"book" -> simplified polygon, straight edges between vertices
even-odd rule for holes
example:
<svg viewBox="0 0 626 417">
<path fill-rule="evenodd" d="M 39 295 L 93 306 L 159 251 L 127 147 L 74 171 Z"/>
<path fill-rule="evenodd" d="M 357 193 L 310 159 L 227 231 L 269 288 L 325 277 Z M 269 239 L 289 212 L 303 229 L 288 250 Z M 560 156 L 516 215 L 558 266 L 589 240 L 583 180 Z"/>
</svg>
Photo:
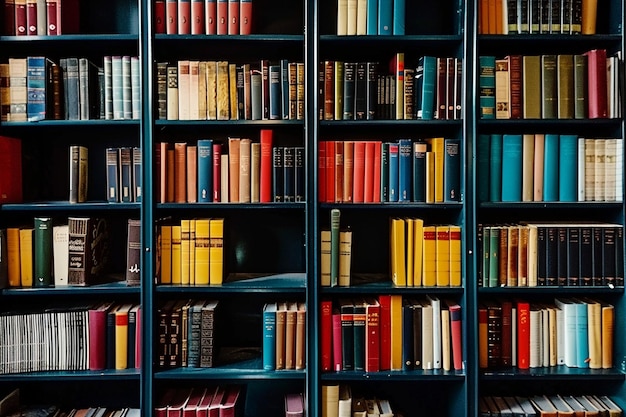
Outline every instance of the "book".
<svg viewBox="0 0 626 417">
<path fill-rule="evenodd" d="M 127 285 L 140 285 L 141 279 L 140 280 L 141 274 L 140 268 L 141 262 L 141 224 L 140 220 L 132 219 L 128 219 L 127 236 L 126 275 L 125 277 Z"/>
<path fill-rule="evenodd" d="M 88 151 L 87 147 L 74 145 L 70 147 L 69 188 L 69 203 L 81 203 L 87 201 L 88 183 Z"/>
<path fill-rule="evenodd" d="M 35 217 L 34 221 L 33 252 L 34 269 L 33 284 L 36 287 L 43 287 L 50 286 L 53 282 L 53 254 L 52 250 L 53 240 L 53 232 L 52 219 L 48 217 Z"/>
</svg>

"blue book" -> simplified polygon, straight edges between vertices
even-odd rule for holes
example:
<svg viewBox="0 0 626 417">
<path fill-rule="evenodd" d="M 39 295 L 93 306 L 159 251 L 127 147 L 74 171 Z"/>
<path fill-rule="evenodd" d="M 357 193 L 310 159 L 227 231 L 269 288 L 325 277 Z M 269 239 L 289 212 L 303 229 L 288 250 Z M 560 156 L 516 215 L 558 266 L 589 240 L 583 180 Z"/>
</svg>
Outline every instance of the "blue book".
<svg viewBox="0 0 626 417">
<path fill-rule="evenodd" d="M 589 368 L 589 364 L 588 360 L 589 356 L 588 327 L 588 307 L 586 303 L 581 300 L 573 299 L 576 307 L 576 323 L 575 332 L 576 354 L 576 364 L 578 368 Z"/>
<path fill-rule="evenodd" d="M 281 73 L 280 66 L 276 65 L 271 65 L 269 68 L 269 76 L 270 96 L 269 115 L 269 119 L 274 120 L 282 118 L 282 104 L 281 81 Z"/>
<path fill-rule="evenodd" d="M 294 180 L 295 186 L 295 202 L 302 202 L 306 201 L 305 192 L 305 175 L 304 166 L 305 156 L 304 147 L 295 147 L 295 176 Z"/>
<path fill-rule="evenodd" d="M 478 199 L 478 202 L 485 202 L 489 201 L 490 157 L 490 135 L 486 134 L 479 134 L 477 139 L 476 150 L 477 160 L 476 165 L 476 191 Z"/>
<path fill-rule="evenodd" d="M 502 141 L 502 172 L 501 170 L 502 184 L 501 201 L 514 202 L 522 201 L 522 134 L 504 134 Z"/>
<path fill-rule="evenodd" d="M 281 84 L 282 106 L 282 120 L 289 120 L 289 61 L 286 59 L 281 59 L 280 64 Z"/>
<path fill-rule="evenodd" d="M 355 113 L 355 83 L 356 67 L 356 63 L 345 62 L 344 67 L 343 94 L 343 120 L 353 120 Z"/>
<path fill-rule="evenodd" d="M 479 105 L 480 111 L 478 116 L 482 119 L 495 119 L 495 56 L 479 56 Z"/>
<path fill-rule="evenodd" d="M 461 153 L 460 139 L 444 139 L 444 201 L 449 202 L 460 201 L 461 199 L 460 181 L 461 173 Z"/>
<path fill-rule="evenodd" d="M 421 107 L 421 119 L 428 120 L 432 120 L 434 117 L 434 112 L 435 94 L 437 70 L 437 58 L 430 56 L 419 57 L 418 66 L 423 66 L 423 71 L 421 87 L 422 92 Z"/>
<path fill-rule="evenodd" d="M 378 35 L 392 35 L 393 31 L 392 25 L 393 23 L 393 0 L 378 0 Z"/>
<path fill-rule="evenodd" d="M 408 371 L 413 370 L 416 362 L 416 358 L 414 358 L 414 309 L 412 304 L 408 301 L 404 299 L 404 304 L 402 307 L 402 371 Z M 421 361 L 421 358 L 417 359 Z"/>
<path fill-rule="evenodd" d="M 276 316 L 277 306 L 276 302 L 271 302 L 264 305 L 263 312 L 263 370 L 274 370 L 276 366 Z"/>
<path fill-rule="evenodd" d="M 494 202 L 498 202 L 502 200 L 502 141 L 503 139 L 501 134 L 492 134 L 490 138 L 490 153 L 489 160 L 490 158 L 489 171 L 489 201 Z"/>
<path fill-rule="evenodd" d="M 366 34 L 368 35 L 378 35 L 378 0 L 367 0 L 367 11 Z"/>
<path fill-rule="evenodd" d="M 428 145 L 424 142 L 415 142 L 413 145 L 413 202 L 426 202 L 426 197 L 425 191 L 426 185 L 426 156 Z"/>
<path fill-rule="evenodd" d="M 398 143 L 389 143 L 389 202 L 397 202 L 399 197 L 398 193 L 399 187 L 399 175 L 398 171 L 399 167 L 399 147 Z"/>
<path fill-rule="evenodd" d="M 121 169 L 121 181 L 120 194 L 121 202 L 132 202 L 133 198 L 132 177 L 132 149 L 128 147 L 121 147 L 120 150 L 120 157 L 119 157 Z"/>
<path fill-rule="evenodd" d="M 119 191 L 119 184 L 120 180 L 119 175 L 120 165 L 118 148 L 106 148 L 106 171 L 107 201 L 113 203 L 120 202 Z"/>
<path fill-rule="evenodd" d="M 197 143 L 197 202 L 213 202 L 213 156 L 212 152 L 213 142 L 211 139 L 200 139 Z"/>
<path fill-rule="evenodd" d="M 400 139 L 398 145 L 398 201 L 403 202 L 407 202 L 412 200 L 412 143 L 410 139 Z"/>
<path fill-rule="evenodd" d="M 555 134 L 545 134 L 544 139 L 544 181 L 543 185 L 544 193 L 544 201 L 558 201 L 559 197 L 559 135 Z M 571 161 L 571 164 L 577 164 L 575 159 Z"/>
<path fill-rule="evenodd" d="M 383 142 L 381 148 L 381 202 L 389 202 L 389 142 Z"/>
<path fill-rule="evenodd" d="M 566 201 L 570 202 L 577 201 L 578 183 L 578 139 L 577 135 L 560 135 L 559 142 L 559 191 L 559 201 Z"/>
<path fill-rule="evenodd" d="M 405 0 L 393 0 L 393 35 L 405 35 Z"/>
<path fill-rule="evenodd" d="M 27 117 L 28 121 L 33 121 L 44 120 L 46 117 L 46 57 L 27 57 Z"/>
</svg>

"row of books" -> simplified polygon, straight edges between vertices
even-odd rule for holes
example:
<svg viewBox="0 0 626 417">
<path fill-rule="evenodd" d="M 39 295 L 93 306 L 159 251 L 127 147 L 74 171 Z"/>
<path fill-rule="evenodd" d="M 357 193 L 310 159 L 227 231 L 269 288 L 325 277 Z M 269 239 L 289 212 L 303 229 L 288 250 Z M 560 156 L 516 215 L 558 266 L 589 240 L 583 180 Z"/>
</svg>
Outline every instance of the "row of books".
<svg viewBox="0 0 626 417">
<path fill-rule="evenodd" d="M 217 285 L 222 284 L 224 271 L 224 219 L 218 218 L 197 218 L 193 219 L 183 219 L 178 223 L 165 222 L 157 227 L 157 239 L 158 249 L 157 257 L 156 276 L 159 284 L 184 285 Z"/>
<path fill-rule="evenodd" d="M 170 300 L 160 307 L 157 314 L 159 331 L 158 336 L 157 356 L 158 360 L 157 365 L 162 368 L 188 367 L 192 368 L 209 367 L 215 366 L 218 350 L 220 346 L 219 336 L 216 335 L 216 321 L 219 314 L 219 300 Z"/>
<path fill-rule="evenodd" d="M 623 227 L 617 224 L 597 223 L 526 223 L 515 225 L 478 225 L 479 250 L 482 260 L 479 264 L 479 285 L 486 287 L 499 287 L 503 286 L 518 287 L 553 286 L 597 286 L 624 287 L 623 248 Z"/>
<path fill-rule="evenodd" d="M 454 225 L 425 225 L 422 219 L 405 217 L 407 218 L 390 218 L 390 276 L 393 284 L 399 287 L 460 287 L 462 279 L 462 246 L 461 241 L 462 227 Z"/>
<path fill-rule="evenodd" d="M 158 116 L 160 120 L 304 120 L 304 64 L 283 59 L 278 62 L 263 59 L 257 64 L 246 63 L 241 65 L 224 61 L 207 61 L 185 60 L 170 63 L 166 62 L 157 63 Z"/>
<path fill-rule="evenodd" d="M 119 369 L 139 368 L 141 361 L 141 309 L 139 305 L 103 302 L 101 304 L 49 309 L 32 313 L 11 313 L 0 316 L 0 374 L 44 371 Z"/>
<path fill-rule="evenodd" d="M 404 298 L 400 295 L 379 295 L 378 300 L 374 297 L 351 299 L 342 298 L 334 302 L 327 300 L 321 301 L 321 365 L 323 371 L 346 371 L 353 370 L 365 372 L 427 370 L 459 371 L 463 369 L 462 338 L 461 332 L 462 314 L 461 307 L 456 302 L 430 295 L 418 298 Z"/>
<path fill-rule="evenodd" d="M 462 93 L 463 63 L 461 58 L 424 56 L 420 57 L 416 67 L 410 67 L 405 62 L 405 53 L 399 52 L 390 60 L 388 73 L 380 62 L 319 61 L 319 120 L 399 120 L 422 119 L 459 120 L 462 116 Z"/>
<path fill-rule="evenodd" d="M 26 122 L 48 119 L 55 120 L 88 120 L 95 119 L 120 120 L 139 119 L 141 110 L 140 89 L 140 68 L 138 56 L 104 56 L 102 64 L 97 64 L 86 58 L 62 58 L 56 63 L 44 56 L 32 56 L 25 58 L 9 58 L 9 62 L 0 64 L 0 105 L 2 121 Z"/>
<path fill-rule="evenodd" d="M 247 138 L 228 138 L 225 150 L 222 144 L 210 139 L 199 139 L 195 145 L 184 142 L 169 143 L 159 142 L 157 149 L 157 163 L 159 170 L 158 194 L 161 202 L 189 203 L 204 202 L 254 203 L 265 202 L 304 202 L 305 198 L 304 148 L 291 146 L 273 146 L 271 131 L 261 131 L 261 142 L 253 142 Z"/>
<path fill-rule="evenodd" d="M 364 397 L 353 395 L 351 386 L 346 384 L 325 384 L 321 386 L 322 400 L 322 411 L 324 416 L 377 417 L 392 417 L 394 416 L 389 399 Z"/>
<path fill-rule="evenodd" d="M 192 2 L 180 0 L 154 0 L 154 30 L 156 34 L 173 34 L 183 35 L 187 34 L 202 35 L 248 35 L 252 33 L 253 15 L 252 0 L 231 0 L 219 2 L 206 0 Z"/>
<path fill-rule="evenodd" d="M 326 287 L 337 286 L 343 286 L 348 287 L 351 283 L 351 266 L 352 244 L 352 231 L 348 228 L 341 229 L 340 221 L 341 214 L 339 209 L 332 209 L 330 215 L 330 228 L 320 230 L 320 281 L 321 285 Z"/>
<path fill-rule="evenodd" d="M 480 396 L 478 405 L 479 416 L 484 417 L 511 415 L 529 417 L 570 415 L 591 417 L 596 416 L 623 416 L 623 411 L 612 399 L 605 395 L 560 395 L 535 395 L 530 397 L 512 396 Z"/>
<path fill-rule="evenodd" d="M 562 201 L 560 202 L 594 201 L 598 202 L 623 201 L 623 140 L 611 138 L 585 138 L 569 134 L 541 134 L 503 134 L 479 135 L 478 142 L 479 166 L 482 188 L 480 198 L 492 202 L 501 202 Z"/>
<path fill-rule="evenodd" d="M 607 57 L 606 49 L 594 49 L 579 55 L 564 54 L 532 55 L 511 55 L 501 58 L 493 56 L 479 56 L 480 118 L 485 119 L 574 119 L 619 118 L 622 112 L 619 71 L 622 59 L 621 54 Z"/>
<path fill-rule="evenodd" d="M 270 302 L 263 305 L 263 370 L 301 370 L 306 368 L 306 334 L 305 330 L 306 322 L 306 305 L 302 302 L 289 301 L 285 302 Z"/>
<path fill-rule="evenodd" d="M 3 34 L 9 36 L 51 36 L 78 32 L 79 22 L 79 2 L 74 0 L 58 0 L 14 1 L 4 1 L 4 19 Z"/>
<path fill-rule="evenodd" d="M 395 142 L 338 140 L 330 140 L 318 141 L 318 158 L 319 198 L 320 202 L 335 203 L 402 203 L 415 202 L 436 203 L 461 201 L 460 178 L 461 154 L 461 143 L 459 139 L 437 137 L 418 140 L 402 139 Z"/>
<path fill-rule="evenodd" d="M 77 415 L 87 417 L 103 417 L 107 416 L 114 417 L 141 417 L 141 410 L 138 408 L 123 408 L 101 407 L 77 408 L 60 408 L 54 405 L 50 406 L 44 405 L 24 405 L 17 408 L 7 407 L 8 411 L 4 417 L 38 416 L 39 417 L 58 417 L 70 415 L 74 416 Z"/>
<path fill-rule="evenodd" d="M 141 149 L 137 147 L 122 147 L 120 148 L 108 148 L 105 150 L 106 154 L 107 186 L 107 201 L 113 203 L 142 202 L 142 158 Z"/>
<path fill-rule="evenodd" d="M 582 34 L 588 35 L 596 33 L 597 1 L 593 0 L 550 0 L 546 1 L 534 0 L 511 1 L 507 0 L 481 0 L 479 3 L 478 34 L 573 34 L 571 35 Z"/>
<path fill-rule="evenodd" d="M 397 0 L 337 0 L 337 36 L 349 35 L 405 35 L 405 2 Z"/>
<path fill-rule="evenodd" d="M 479 366 L 483 369 L 492 369 L 516 367 L 522 369 L 563 366 L 576 368 L 609 369 L 613 367 L 613 354 L 615 309 L 613 305 L 593 299 L 583 297 L 579 299 L 573 298 L 555 298 L 552 302 L 542 303 L 531 303 L 526 300 L 510 300 L 485 301 L 479 305 L 478 312 L 479 338 L 478 342 L 479 354 Z"/>
<path fill-rule="evenodd" d="M 212 387 L 180 388 L 173 388 L 166 390 L 158 400 L 154 410 L 154 417 L 169 417 L 194 415 L 205 416 L 226 417 L 239 416 L 243 401 L 242 390 L 240 386 L 234 385 L 221 385 Z"/>
</svg>

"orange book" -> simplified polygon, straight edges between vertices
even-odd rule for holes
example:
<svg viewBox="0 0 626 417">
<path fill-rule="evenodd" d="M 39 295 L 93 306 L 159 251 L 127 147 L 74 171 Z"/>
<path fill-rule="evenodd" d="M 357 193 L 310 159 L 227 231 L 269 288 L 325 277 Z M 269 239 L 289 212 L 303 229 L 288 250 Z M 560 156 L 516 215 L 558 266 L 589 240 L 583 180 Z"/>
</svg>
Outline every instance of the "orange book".
<svg viewBox="0 0 626 417">
<path fill-rule="evenodd" d="M 496 3 L 502 2 L 499 0 L 488 0 L 488 30 L 485 34 L 498 34 L 497 29 Z"/>
<path fill-rule="evenodd" d="M 355 141 L 354 146 L 354 164 L 353 187 L 353 203 L 364 203 L 364 194 L 365 160 L 365 142 L 361 141 Z"/>
<path fill-rule="evenodd" d="M 33 240 L 34 228 L 24 228 L 19 230 L 20 260 L 20 282 L 22 287 L 33 287 L 33 282 Z"/>
<path fill-rule="evenodd" d="M 343 202 L 349 203 L 353 202 L 354 159 L 354 141 L 344 141 L 343 168 Z"/>
<path fill-rule="evenodd" d="M 373 141 L 365 141 L 364 168 L 364 189 L 363 200 L 365 203 L 369 203 L 373 202 L 374 186 L 374 159 L 375 145 Z"/>
<path fill-rule="evenodd" d="M 495 0 L 495 34 L 504 34 L 503 23 L 503 2 L 499 0 Z"/>
<path fill-rule="evenodd" d="M 305 350 L 306 339 L 305 335 L 306 325 L 306 304 L 301 302 L 297 303 L 296 324 L 295 349 L 295 369 L 298 370 L 305 369 L 306 361 L 305 355 L 306 349 Z"/>
<path fill-rule="evenodd" d="M 8 281 L 10 287 L 19 287 L 20 285 L 20 244 L 19 228 L 7 228 L 7 249 L 8 271 Z"/>
<path fill-rule="evenodd" d="M 479 6 L 478 33 L 481 34 L 489 34 L 489 0 L 480 0 Z"/>
<path fill-rule="evenodd" d="M 166 202 L 175 202 L 175 152 L 173 148 L 168 148 L 166 152 Z"/>
<path fill-rule="evenodd" d="M 296 320 L 298 307 L 296 302 L 289 302 L 286 314 L 285 333 L 285 369 L 295 369 L 295 353 L 296 331 Z"/>
<path fill-rule="evenodd" d="M 186 194 L 187 198 L 187 202 L 192 203 L 197 201 L 197 146 L 187 146 L 187 189 Z"/>
<path fill-rule="evenodd" d="M 228 138 L 228 151 L 229 173 L 229 202 L 239 202 L 239 190 L 240 184 L 239 180 L 240 174 L 240 138 Z"/>
<path fill-rule="evenodd" d="M 326 159 L 326 163 L 325 176 L 326 180 L 325 189 L 325 201 L 330 203 L 335 201 L 335 141 L 325 141 L 326 147 L 325 151 Z M 324 186 L 321 183 L 320 186 Z"/>
<path fill-rule="evenodd" d="M 174 151 L 175 155 L 174 164 L 174 202 L 179 203 L 186 203 L 187 164 L 186 163 L 187 143 L 175 143 Z"/>
<path fill-rule="evenodd" d="M 240 32 L 240 24 L 239 20 L 240 16 L 240 4 L 239 0 L 228 0 L 228 26 L 227 30 L 229 35 L 238 35 Z"/>
<path fill-rule="evenodd" d="M 403 325 L 402 316 L 402 295 L 391 295 L 391 306 L 390 310 L 391 316 L 391 320 L 390 324 L 391 330 L 391 370 L 402 370 L 402 329 Z"/>
<path fill-rule="evenodd" d="M 344 177 L 344 141 L 334 141 L 335 166 L 334 173 L 335 180 L 334 191 L 335 197 L 334 202 L 340 203 L 344 201 L 343 195 L 344 185 L 343 187 Z"/>
<path fill-rule="evenodd" d="M 583 0 L 582 2 L 583 6 L 582 11 L 582 34 L 587 35 L 591 35 L 596 34 L 597 6 L 598 0 Z"/>
<path fill-rule="evenodd" d="M 602 348 L 602 369 L 609 369 L 613 367 L 613 357 L 614 331 L 615 313 L 614 306 L 610 304 L 603 304 L 601 306 L 602 336 L 602 340 L 601 344 Z"/>
</svg>

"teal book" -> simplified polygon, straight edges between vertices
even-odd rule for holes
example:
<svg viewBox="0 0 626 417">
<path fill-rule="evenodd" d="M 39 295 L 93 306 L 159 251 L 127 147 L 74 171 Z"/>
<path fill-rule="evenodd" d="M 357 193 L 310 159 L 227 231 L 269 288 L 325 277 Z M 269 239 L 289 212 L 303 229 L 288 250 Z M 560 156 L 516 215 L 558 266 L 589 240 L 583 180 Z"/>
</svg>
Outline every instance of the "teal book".
<svg viewBox="0 0 626 417">
<path fill-rule="evenodd" d="M 331 244 L 331 257 L 330 261 L 331 275 L 330 279 L 331 283 L 331 286 L 336 286 L 338 283 L 339 271 L 339 251 L 340 235 L 339 231 L 340 227 L 340 209 L 332 209 L 330 215 Z"/>
<path fill-rule="evenodd" d="M 251 112 L 252 120 L 261 120 L 263 115 L 262 96 L 263 98 L 262 83 L 262 74 L 258 71 L 251 71 Z"/>
<path fill-rule="evenodd" d="M 432 120 L 434 116 L 436 82 L 437 70 L 437 58 L 430 56 L 419 57 L 418 67 L 422 66 L 423 69 L 421 87 L 421 92 L 422 96 L 421 101 L 421 119 L 428 120 Z"/>
<path fill-rule="evenodd" d="M 489 201 L 494 202 L 502 201 L 502 145 L 503 137 L 499 134 L 492 134 L 490 138 L 490 146 L 489 187 Z"/>
<path fill-rule="evenodd" d="M 393 23 L 393 0 L 378 0 L 378 35 L 392 35 L 393 31 L 392 27 Z"/>
<path fill-rule="evenodd" d="M 412 143 L 410 139 L 400 139 L 398 143 L 398 202 L 408 202 L 412 200 L 412 156 Z"/>
<path fill-rule="evenodd" d="M 405 35 L 405 0 L 393 0 L 393 35 L 401 35 L 399 36 Z"/>
<path fill-rule="evenodd" d="M 460 139 L 445 139 L 444 144 L 444 202 L 455 202 L 461 200 L 460 180 L 461 174 L 461 166 L 460 143 Z"/>
<path fill-rule="evenodd" d="M 558 201 L 559 197 L 559 135 L 555 134 L 545 134 L 544 145 L 544 182 L 543 186 L 544 192 L 544 201 Z M 576 160 L 571 160 L 572 164 L 576 164 Z"/>
<path fill-rule="evenodd" d="M 501 201 L 506 202 L 515 202 L 522 201 L 522 134 L 504 134 L 502 141 L 502 186 Z"/>
<path fill-rule="evenodd" d="M 28 121 L 35 121 L 44 120 L 46 117 L 46 84 L 47 80 L 46 73 L 46 58 L 41 56 L 37 57 L 32 56 L 27 58 L 27 115 Z"/>
<path fill-rule="evenodd" d="M 378 0 L 367 0 L 367 9 L 366 32 L 367 35 L 378 35 Z"/>
<path fill-rule="evenodd" d="M 197 202 L 213 202 L 213 157 L 212 153 L 213 143 L 212 139 L 200 139 L 197 143 Z"/>
<path fill-rule="evenodd" d="M 579 368 L 589 368 L 589 360 L 588 325 L 588 307 L 586 303 L 580 300 L 574 299 L 576 308 L 576 328 L 575 332 L 576 354 L 576 366 Z"/>
<path fill-rule="evenodd" d="M 264 305 L 263 312 L 263 370 L 274 370 L 276 367 L 276 320 L 277 302 L 269 302 Z"/>
<path fill-rule="evenodd" d="M 476 172 L 475 176 L 476 180 L 475 184 L 478 202 L 485 202 L 489 201 L 490 158 L 490 135 L 486 134 L 479 134 L 477 139 L 476 150 L 477 159 L 476 166 Z"/>
<path fill-rule="evenodd" d="M 495 56 L 479 56 L 479 115 L 481 119 L 495 119 Z"/>
<path fill-rule="evenodd" d="M 34 222 L 34 273 L 33 286 L 40 287 L 50 286 L 53 282 L 52 277 L 52 265 L 53 260 L 52 253 L 52 218 L 35 217 Z"/>
<path fill-rule="evenodd" d="M 399 178 L 398 170 L 399 168 L 399 143 L 389 143 L 389 200 L 387 201 L 393 202 L 398 202 Z"/>
<path fill-rule="evenodd" d="M 570 202 L 577 201 L 578 183 L 578 139 L 577 135 L 560 135 L 559 142 L 559 174 L 558 172 L 559 184 L 558 188 L 559 196 L 559 201 L 565 201 Z"/>
<path fill-rule="evenodd" d="M 387 142 L 382 143 L 381 152 L 381 202 L 389 202 L 389 143 Z"/>
<path fill-rule="evenodd" d="M 428 145 L 423 142 L 415 142 L 413 145 L 413 202 L 425 202 L 426 200 L 425 190 L 426 186 L 426 156 Z"/>
</svg>

